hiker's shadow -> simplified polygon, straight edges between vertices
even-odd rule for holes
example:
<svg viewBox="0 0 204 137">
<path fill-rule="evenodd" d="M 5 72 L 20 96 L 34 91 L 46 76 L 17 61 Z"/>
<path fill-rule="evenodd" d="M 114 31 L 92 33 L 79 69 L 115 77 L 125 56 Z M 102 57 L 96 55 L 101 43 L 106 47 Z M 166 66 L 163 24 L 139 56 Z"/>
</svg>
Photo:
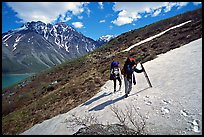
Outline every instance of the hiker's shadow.
<svg viewBox="0 0 204 137">
<path fill-rule="evenodd" d="M 94 98 L 84 103 L 82 106 L 88 105 L 95 101 L 99 100 L 99 99 L 104 97 L 107 96 L 111 95 L 112 93 L 112 92 L 107 94 L 106 92 L 102 94 L 101 95 Z"/>
<path fill-rule="evenodd" d="M 152 87 L 148 87 L 146 88 L 145 88 L 133 94 L 132 94 L 128 96 L 132 96 L 139 93 L 144 91 Z"/>
<path fill-rule="evenodd" d="M 125 96 L 120 96 L 122 97 L 119 97 L 113 100 L 109 100 L 98 105 L 90 109 L 89 111 L 91 111 L 95 110 L 96 111 L 101 110 L 107 106 L 112 104 L 116 102 L 125 98 Z"/>
</svg>

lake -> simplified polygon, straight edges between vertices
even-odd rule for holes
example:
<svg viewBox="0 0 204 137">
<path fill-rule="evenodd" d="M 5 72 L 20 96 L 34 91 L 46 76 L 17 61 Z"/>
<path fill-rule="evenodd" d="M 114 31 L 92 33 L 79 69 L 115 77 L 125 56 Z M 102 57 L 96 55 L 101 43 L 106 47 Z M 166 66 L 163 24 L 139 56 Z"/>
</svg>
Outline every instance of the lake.
<svg viewBox="0 0 204 137">
<path fill-rule="evenodd" d="M 21 81 L 22 80 L 23 80 L 32 75 L 34 74 L 29 73 L 27 74 L 2 74 L 2 89 L 6 88 L 15 84 Z"/>
</svg>

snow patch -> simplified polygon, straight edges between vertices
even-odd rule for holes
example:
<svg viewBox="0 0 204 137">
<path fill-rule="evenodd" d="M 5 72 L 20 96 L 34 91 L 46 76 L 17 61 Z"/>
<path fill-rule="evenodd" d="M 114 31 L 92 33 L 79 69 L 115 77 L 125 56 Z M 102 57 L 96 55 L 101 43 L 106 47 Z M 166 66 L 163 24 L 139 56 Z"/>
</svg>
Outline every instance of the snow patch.
<svg viewBox="0 0 204 137">
<path fill-rule="evenodd" d="M 23 36 L 24 38 L 24 35 L 20 36 L 19 36 L 15 39 L 15 43 L 16 41 L 18 43 Z"/>
<path fill-rule="evenodd" d="M 192 130 L 193 131 L 197 133 L 202 132 L 200 131 L 199 120 L 195 120 L 195 118 L 192 123 L 192 127 L 193 125 Z"/>
<path fill-rule="evenodd" d="M 4 35 L 2 39 L 3 39 L 9 35 L 11 34 L 7 34 L 5 35 Z"/>
<path fill-rule="evenodd" d="M 153 103 L 150 101 L 145 102 L 146 105 L 151 105 Z"/>
<path fill-rule="evenodd" d="M 10 35 L 3 41 L 5 42 L 13 35 L 8 34 Z"/>
<path fill-rule="evenodd" d="M 136 46 L 137 46 L 144 43 L 149 41 L 164 34 L 169 31 L 178 27 L 180 27 L 192 21 L 190 20 L 188 21 L 183 23 L 172 27 L 158 34 L 148 38 L 137 43 L 122 51 L 123 52 L 129 51 L 130 50 Z"/>
<path fill-rule="evenodd" d="M 88 46 L 86 42 L 86 46 L 85 47 L 87 52 L 89 52 Z"/>
<path fill-rule="evenodd" d="M 65 45 L 65 48 L 68 53 L 69 51 L 70 46 Z"/>
<path fill-rule="evenodd" d="M 18 31 L 25 30 L 29 29 L 24 25 L 23 27 L 15 29 L 12 30 L 14 31 Z"/>
<path fill-rule="evenodd" d="M 113 38 L 117 36 L 111 35 L 104 35 L 106 36 L 102 36 L 96 41 L 102 41 L 107 42 L 111 40 Z"/>
<path fill-rule="evenodd" d="M 180 110 L 181 115 L 185 116 L 186 118 L 189 114 L 185 111 L 187 110 Z"/>
<path fill-rule="evenodd" d="M 77 43 L 76 48 L 78 53 L 80 54 L 79 51 L 79 45 Z"/>
<path fill-rule="evenodd" d="M 166 107 L 163 107 L 162 106 L 161 111 L 163 115 L 169 113 L 170 111 L 170 109 Z"/>
<path fill-rule="evenodd" d="M 161 101 L 165 104 L 169 104 L 170 102 L 164 99 Z"/>
<path fill-rule="evenodd" d="M 16 47 L 17 43 L 14 43 L 13 47 Z"/>
</svg>

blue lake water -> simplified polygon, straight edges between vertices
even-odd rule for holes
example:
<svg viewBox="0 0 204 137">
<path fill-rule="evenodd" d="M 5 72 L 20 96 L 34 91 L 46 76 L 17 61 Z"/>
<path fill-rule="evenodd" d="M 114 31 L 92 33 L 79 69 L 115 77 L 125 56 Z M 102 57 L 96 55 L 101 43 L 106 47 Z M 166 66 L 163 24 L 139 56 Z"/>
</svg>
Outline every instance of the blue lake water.
<svg viewBox="0 0 204 137">
<path fill-rule="evenodd" d="M 21 81 L 22 80 L 23 80 L 32 75 L 33 74 L 2 74 L 2 89 L 6 88 L 15 84 Z"/>
</svg>

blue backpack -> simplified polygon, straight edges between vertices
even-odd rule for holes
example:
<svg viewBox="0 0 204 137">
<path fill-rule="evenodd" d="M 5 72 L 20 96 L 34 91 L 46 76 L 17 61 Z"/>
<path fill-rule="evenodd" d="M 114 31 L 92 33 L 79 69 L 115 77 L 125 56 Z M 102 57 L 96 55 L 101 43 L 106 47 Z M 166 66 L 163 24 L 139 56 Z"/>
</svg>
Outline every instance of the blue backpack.
<svg viewBox="0 0 204 137">
<path fill-rule="evenodd" d="M 119 62 L 117 61 L 113 61 L 111 64 L 111 69 L 115 67 L 118 67 L 119 66 Z"/>
<path fill-rule="evenodd" d="M 113 61 L 111 64 L 111 71 L 112 73 L 110 75 L 110 80 L 112 80 L 117 79 L 115 78 L 119 76 L 119 67 L 118 69 L 119 65 L 119 62 L 117 61 Z"/>
</svg>

